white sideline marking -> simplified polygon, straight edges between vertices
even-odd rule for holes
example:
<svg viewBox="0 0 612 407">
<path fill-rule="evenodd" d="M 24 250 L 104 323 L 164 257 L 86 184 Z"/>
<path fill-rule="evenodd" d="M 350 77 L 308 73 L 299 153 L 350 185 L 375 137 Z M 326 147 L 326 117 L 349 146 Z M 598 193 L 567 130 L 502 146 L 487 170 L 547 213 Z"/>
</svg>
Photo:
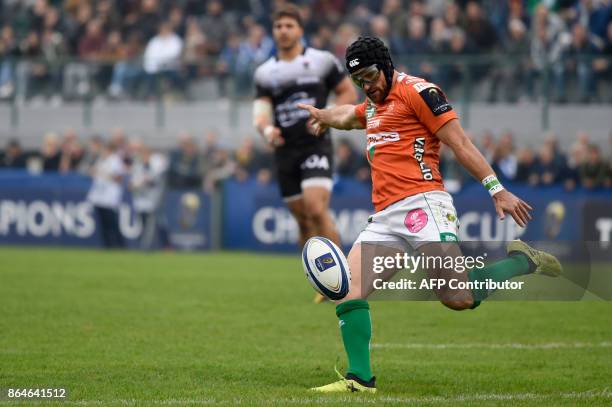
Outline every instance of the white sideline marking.
<svg viewBox="0 0 612 407">
<path fill-rule="evenodd" d="M 520 343 L 501 343 L 497 344 L 487 343 L 459 343 L 437 344 L 409 343 L 374 343 L 370 345 L 374 349 L 397 349 L 401 348 L 410 349 L 562 349 L 585 348 L 605 348 L 612 347 L 612 342 L 604 342 L 590 343 L 578 342 L 574 343 L 554 342 L 549 343 L 530 344 Z"/>
<path fill-rule="evenodd" d="M 368 395 L 364 397 L 360 395 L 344 396 L 338 397 L 338 395 L 268 399 L 237 398 L 229 400 L 203 399 L 181 399 L 157 400 L 125 399 L 62 401 L 62 405 L 88 406 L 93 405 L 123 405 L 127 406 L 138 405 L 186 405 L 190 404 L 203 405 L 237 405 L 244 404 L 251 405 L 255 403 L 263 405 L 269 404 L 280 405 L 288 405 L 337 404 L 343 402 L 378 405 L 382 403 L 446 403 L 490 401 L 548 400 L 553 397 L 573 400 L 603 398 L 612 398 L 612 391 L 605 389 L 580 392 L 571 392 L 546 394 L 532 393 L 461 394 L 447 397 L 442 396 L 416 397 L 378 397 L 374 395 Z M 21 402 L 4 400 L 0 404 L 18 404 Z"/>
</svg>

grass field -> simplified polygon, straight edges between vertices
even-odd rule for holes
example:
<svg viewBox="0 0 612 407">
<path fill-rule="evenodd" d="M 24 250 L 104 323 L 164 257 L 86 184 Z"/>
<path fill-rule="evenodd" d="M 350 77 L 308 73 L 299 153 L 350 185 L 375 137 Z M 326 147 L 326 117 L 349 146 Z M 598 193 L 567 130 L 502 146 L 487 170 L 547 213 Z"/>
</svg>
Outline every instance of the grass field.
<svg viewBox="0 0 612 407">
<path fill-rule="evenodd" d="M 238 253 L 198 254 L 170 254 L 119 253 L 77 250 L 1 248 L 0 253 L 0 388 L 63 387 L 69 390 L 68 400 L 53 405 L 195 406 L 200 405 L 404 405 L 595 406 L 612 405 L 612 303 L 600 302 L 489 302 L 474 311 L 458 313 L 432 302 L 372 302 L 373 332 L 373 362 L 380 393 L 369 396 L 355 394 L 324 396 L 311 394 L 305 389 L 335 380 L 333 365 L 340 357 L 339 368 L 346 367 L 333 306 L 311 304 L 313 293 L 302 272 L 298 256 L 274 256 Z M 0 406 L 22 404 L 1 399 Z"/>
</svg>

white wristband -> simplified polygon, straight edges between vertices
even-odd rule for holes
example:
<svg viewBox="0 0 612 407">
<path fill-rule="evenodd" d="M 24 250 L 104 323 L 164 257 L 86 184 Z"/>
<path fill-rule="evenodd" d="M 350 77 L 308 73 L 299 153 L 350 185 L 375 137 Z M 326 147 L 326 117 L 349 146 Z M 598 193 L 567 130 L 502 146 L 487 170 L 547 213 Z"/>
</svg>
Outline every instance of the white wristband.
<svg viewBox="0 0 612 407">
<path fill-rule="evenodd" d="M 487 189 L 491 197 L 492 197 L 499 192 L 505 189 L 494 174 L 493 174 L 484 178 L 482 181 L 483 186 Z"/>
<path fill-rule="evenodd" d="M 269 125 L 265 127 L 262 133 L 267 142 L 271 143 L 273 139 L 273 135 L 274 127 L 273 125 Z"/>
</svg>

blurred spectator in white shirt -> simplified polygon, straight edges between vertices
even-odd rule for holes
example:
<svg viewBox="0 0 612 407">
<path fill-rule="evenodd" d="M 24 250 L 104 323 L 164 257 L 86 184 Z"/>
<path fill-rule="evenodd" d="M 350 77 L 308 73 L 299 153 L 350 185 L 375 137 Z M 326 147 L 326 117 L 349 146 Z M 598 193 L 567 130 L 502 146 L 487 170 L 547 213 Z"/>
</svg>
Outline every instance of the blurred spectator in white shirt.
<svg viewBox="0 0 612 407">
<path fill-rule="evenodd" d="M 124 162 L 116 152 L 113 143 L 109 142 L 105 145 L 99 157 L 90 174 L 94 178 L 86 199 L 94 206 L 94 212 L 101 230 L 102 240 L 105 248 L 121 248 L 125 247 L 124 239 L 119 227 L 119 218 L 118 213 L 122 198 L 123 190 L 122 184 L 125 173 L 125 169 Z"/>
<path fill-rule="evenodd" d="M 143 59 L 143 65 L 146 76 L 148 96 L 158 90 L 159 82 L 162 78 L 168 79 L 174 86 L 181 90 L 183 87 L 183 82 L 180 71 L 180 60 L 183 47 L 183 41 L 177 34 L 172 31 L 171 25 L 167 22 L 160 23 L 158 34 L 149 41 L 145 49 Z"/>
<path fill-rule="evenodd" d="M 167 247 L 167 235 L 163 226 L 161 210 L 165 185 L 165 175 L 168 165 L 166 157 L 162 154 L 152 152 L 149 147 L 144 144 L 142 140 L 137 139 L 131 142 L 130 148 L 133 158 L 133 162 L 130 169 L 130 176 L 129 187 L 131 192 L 134 209 L 141 222 L 142 228 L 140 239 L 140 248 L 145 250 L 151 249 L 157 236 L 160 240 L 162 247 Z"/>
</svg>

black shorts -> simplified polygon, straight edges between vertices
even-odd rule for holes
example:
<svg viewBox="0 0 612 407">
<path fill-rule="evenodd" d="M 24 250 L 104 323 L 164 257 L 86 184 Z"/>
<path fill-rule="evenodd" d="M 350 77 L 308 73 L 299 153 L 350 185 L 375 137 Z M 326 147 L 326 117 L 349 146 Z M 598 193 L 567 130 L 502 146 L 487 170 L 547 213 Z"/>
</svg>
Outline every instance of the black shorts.
<svg viewBox="0 0 612 407">
<path fill-rule="evenodd" d="M 284 200 L 289 200 L 299 197 L 302 193 L 302 187 L 305 180 L 306 185 L 326 187 L 331 190 L 332 182 L 333 154 L 333 149 L 330 141 L 323 143 L 301 147 L 289 147 L 277 149 L 275 153 L 278 179 L 281 194 Z"/>
</svg>

